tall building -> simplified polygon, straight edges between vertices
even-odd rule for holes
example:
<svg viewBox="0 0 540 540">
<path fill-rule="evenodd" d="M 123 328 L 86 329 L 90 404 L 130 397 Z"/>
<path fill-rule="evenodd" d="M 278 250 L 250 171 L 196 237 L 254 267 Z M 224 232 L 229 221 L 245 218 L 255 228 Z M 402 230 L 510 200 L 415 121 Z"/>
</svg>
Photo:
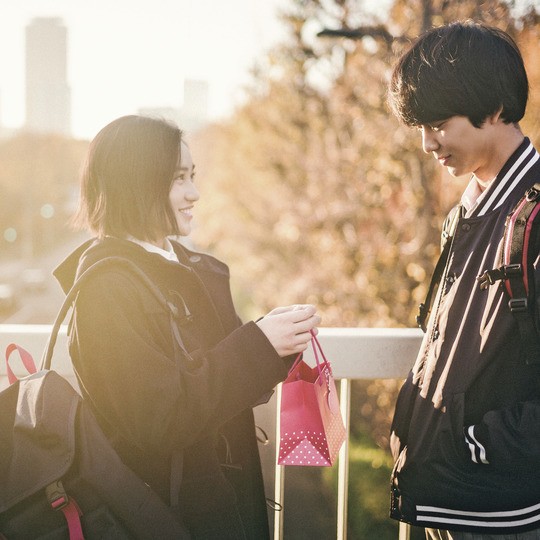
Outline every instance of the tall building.
<svg viewBox="0 0 540 540">
<path fill-rule="evenodd" d="M 193 80 L 189 79 L 184 81 L 184 99 L 182 107 L 178 108 L 170 107 L 150 107 L 140 108 L 138 112 L 142 115 L 170 120 L 179 125 L 182 130 L 191 135 L 208 124 L 208 101 L 209 85 L 207 81 Z"/>
<path fill-rule="evenodd" d="M 181 112 L 181 124 L 184 129 L 189 132 L 194 132 L 206 125 L 208 121 L 208 100 L 209 86 L 207 81 L 189 79 L 184 81 L 184 95 L 183 106 Z"/>
<path fill-rule="evenodd" d="M 69 136 L 71 129 L 71 102 L 70 89 L 67 82 L 67 30 L 60 18 L 34 18 L 26 28 L 26 129 L 33 132 L 62 134 Z"/>
</svg>

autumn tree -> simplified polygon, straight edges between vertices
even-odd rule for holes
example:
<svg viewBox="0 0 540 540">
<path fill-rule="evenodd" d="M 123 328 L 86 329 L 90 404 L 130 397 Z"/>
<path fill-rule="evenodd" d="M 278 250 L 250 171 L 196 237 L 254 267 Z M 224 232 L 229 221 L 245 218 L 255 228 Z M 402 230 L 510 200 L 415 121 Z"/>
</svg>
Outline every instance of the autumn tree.
<svg viewBox="0 0 540 540">
<path fill-rule="evenodd" d="M 192 148 L 201 173 L 201 227 L 195 235 L 199 245 L 221 255 L 231 266 L 235 289 L 246 317 L 260 315 L 274 305 L 308 301 L 317 305 L 323 315 L 323 326 L 414 327 L 417 305 L 423 300 L 431 272 L 440 251 L 440 228 L 446 214 L 457 201 L 468 180 L 449 178 L 432 158 L 422 152 L 418 133 L 397 123 L 386 104 L 386 88 L 392 66 L 402 49 L 426 28 L 468 17 L 501 27 L 515 37 L 522 48 L 534 91 L 539 75 L 535 57 L 539 42 L 538 19 L 534 7 L 517 13 L 511 2 L 459 0 L 395 0 L 385 21 L 366 13 L 362 2 L 350 0 L 292 0 L 283 20 L 289 31 L 289 39 L 254 70 L 254 81 L 247 101 L 229 121 L 192 140 Z M 360 443 L 367 434 L 386 449 L 390 420 L 399 381 L 358 381 L 353 394 L 353 438 Z M 524 129 L 538 145 L 538 96 L 533 90 Z"/>
<path fill-rule="evenodd" d="M 413 326 L 417 306 L 425 295 L 428 279 L 439 252 L 441 223 L 451 206 L 456 202 L 465 184 L 446 177 L 433 159 L 421 152 L 419 136 L 412 130 L 399 125 L 386 105 L 386 86 L 393 62 L 403 47 L 420 32 L 432 25 L 470 17 L 500 26 L 525 43 L 525 50 L 533 52 L 539 40 L 535 10 L 516 20 L 508 3 L 492 0 L 480 3 L 467 0 L 395 1 L 387 21 L 378 21 L 365 13 L 359 1 L 294 0 L 283 19 L 289 30 L 291 40 L 276 50 L 256 70 L 249 100 L 228 123 L 214 130 L 211 147 L 195 141 L 205 179 L 201 189 L 209 188 L 203 226 L 197 238 L 200 244 L 220 253 L 241 277 L 241 296 L 247 300 L 246 313 L 261 312 L 276 304 L 309 301 L 319 306 L 326 326 Z M 344 39 L 317 36 L 324 29 L 340 29 Z M 532 107 L 527 118 L 538 118 Z M 204 168 L 209 154 L 211 165 Z"/>
</svg>

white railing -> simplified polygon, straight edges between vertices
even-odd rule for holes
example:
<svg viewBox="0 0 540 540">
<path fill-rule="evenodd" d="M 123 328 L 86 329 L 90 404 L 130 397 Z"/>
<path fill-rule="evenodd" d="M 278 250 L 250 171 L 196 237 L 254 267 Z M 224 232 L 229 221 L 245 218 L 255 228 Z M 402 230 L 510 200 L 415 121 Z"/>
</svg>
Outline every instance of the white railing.
<svg viewBox="0 0 540 540">
<path fill-rule="evenodd" d="M 334 377 L 339 380 L 340 392 L 340 405 L 348 434 L 350 427 L 350 415 L 351 381 L 355 379 L 400 379 L 405 378 L 415 358 L 420 345 L 422 335 L 420 330 L 408 329 L 321 328 L 319 335 L 319 340 L 332 366 Z M 40 359 L 50 331 L 50 325 L 0 325 L 0 347 L 5 348 L 9 342 L 16 342 L 29 351 L 37 361 Z M 348 458 L 348 438 L 340 451 L 338 465 L 337 540 L 345 540 L 347 536 Z M 58 339 L 52 366 L 60 373 L 75 382 L 66 346 L 66 328 L 62 327 Z M 275 466 L 274 500 L 284 508 L 285 466 Z M 283 514 L 285 510 L 275 512 L 274 527 L 274 540 L 283 540 Z M 409 526 L 400 523 L 399 540 L 408 540 L 410 533 Z M 0 362 L 0 388 L 4 388 L 6 383 L 5 365 Z M 16 373 L 24 374 L 24 368 L 13 361 L 12 367 Z M 279 415 L 276 414 L 276 440 L 279 440 Z M 312 353 L 307 352 L 305 358 L 308 363 L 314 363 Z M 276 411 L 280 395 L 279 386 L 275 402 Z"/>
<path fill-rule="evenodd" d="M 334 377 L 340 380 L 340 405 L 347 432 L 350 433 L 350 415 L 351 383 L 352 379 L 400 379 L 405 378 L 413 363 L 419 348 L 422 337 L 421 330 L 408 329 L 321 328 L 318 337 L 328 359 L 331 363 Z M 338 467 L 337 540 L 345 540 L 347 536 L 348 479 L 348 460 L 349 442 L 347 438 L 339 454 Z M 276 465 L 274 498 L 284 510 L 285 467 Z M 274 527 L 274 540 L 283 540 L 283 511 L 275 512 Z M 399 540 L 408 540 L 410 536 L 410 527 L 400 523 L 399 532 Z M 314 360 L 309 349 L 305 355 L 305 360 L 313 366 Z M 276 414 L 276 440 L 279 441 L 279 414 Z M 277 404 L 280 398 L 280 390 L 278 386 Z"/>
</svg>

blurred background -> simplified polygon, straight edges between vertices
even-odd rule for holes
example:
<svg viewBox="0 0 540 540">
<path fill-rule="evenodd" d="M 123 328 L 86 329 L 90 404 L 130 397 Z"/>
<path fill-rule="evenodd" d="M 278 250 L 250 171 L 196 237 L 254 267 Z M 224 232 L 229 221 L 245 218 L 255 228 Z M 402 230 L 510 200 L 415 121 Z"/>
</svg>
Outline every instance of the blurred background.
<svg viewBox="0 0 540 540">
<path fill-rule="evenodd" d="M 180 0 L 59 1 L 29 0 L 2 6 L 0 24 L 0 323 L 39 324 L 51 323 L 63 297 L 50 272 L 86 236 L 71 230 L 67 224 L 77 204 L 79 171 L 89 140 L 107 123 L 122 114 L 141 113 L 174 119 L 185 131 L 198 169 L 197 180 L 202 196 L 196 208 L 195 231 L 189 241 L 197 249 L 215 254 L 231 266 L 233 288 L 240 314 L 245 320 L 259 316 L 276 305 L 309 302 L 319 306 L 325 327 L 413 327 L 417 306 L 423 299 L 439 249 L 440 224 L 465 187 L 466 179 L 450 179 L 432 158 L 422 154 L 418 132 L 398 125 L 386 105 L 386 83 L 397 55 L 407 43 L 425 29 L 458 19 L 473 18 L 501 27 L 516 39 L 525 57 L 531 88 L 529 108 L 521 127 L 537 147 L 540 143 L 539 1 L 401 0 L 231 0 L 226 3 Z M 397 525 L 387 518 L 390 459 L 388 451 L 389 424 L 399 381 L 355 381 L 353 390 L 348 537 L 355 539 L 397 539 Z M 285 538 L 314 540 L 335 537 L 335 470 L 291 468 L 287 472 Z M 295 505 L 313 508 L 310 519 L 296 519 Z"/>
</svg>

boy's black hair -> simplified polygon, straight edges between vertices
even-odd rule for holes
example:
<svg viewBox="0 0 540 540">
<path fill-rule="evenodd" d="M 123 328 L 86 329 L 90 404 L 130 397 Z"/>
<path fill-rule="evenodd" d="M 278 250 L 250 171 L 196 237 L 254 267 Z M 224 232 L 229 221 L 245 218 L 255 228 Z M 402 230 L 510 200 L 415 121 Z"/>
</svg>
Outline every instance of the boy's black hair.
<svg viewBox="0 0 540 540">
<path fill-rule="evenodd" d="M 480 127 L 487 117 L 497 112 L 502 107 L 501 119 L 506 123 L 517 123 L 523 117 L 528 97 L 528 81 L 522 57 L 514 40 L 502 30 L 471 21 L 465 21 L 451 24 L 433 29 L 420 36 L 400 58 L 393 71 L 389 88 L 389 103 L 397 117 L 409 126 L 425 125 L 457 115 L 467 117 L 475 127 Z"/>
</svg>

